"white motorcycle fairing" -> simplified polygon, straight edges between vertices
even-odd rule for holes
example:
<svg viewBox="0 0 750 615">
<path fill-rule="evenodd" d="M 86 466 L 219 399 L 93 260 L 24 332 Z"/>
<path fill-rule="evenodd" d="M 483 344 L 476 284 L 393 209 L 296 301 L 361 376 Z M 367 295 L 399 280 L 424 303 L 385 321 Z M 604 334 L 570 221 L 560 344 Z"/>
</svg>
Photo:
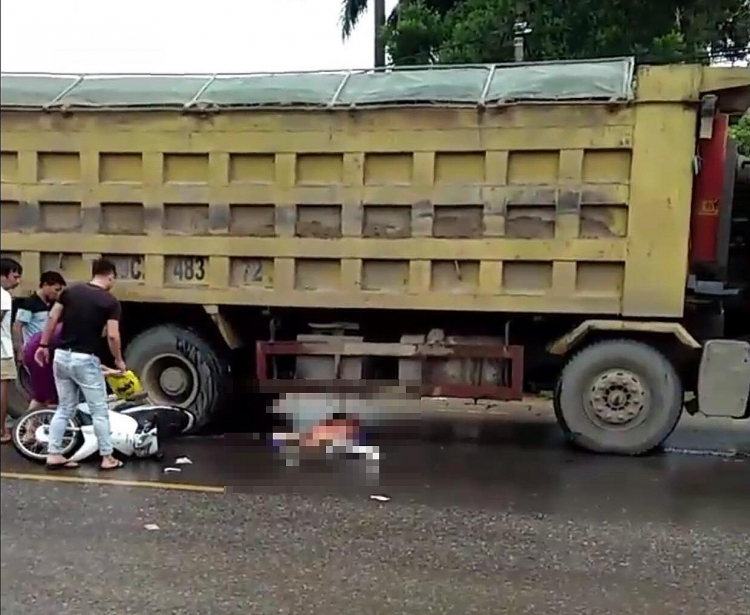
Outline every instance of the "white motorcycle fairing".
<svg viewBox="0 0 750 615">
<path fill-rule="evenodd" d="M 147 431 L 142 430 L 137 420 L 124 411 L 117 411 L 109 410 L 109 416 L 112 446 L 115 450 L 124 456 L 149 457 L 153 456 L 159 451 L 158 435 L 155 427 Z M 93 455 L 98 451 L 99 444 L 93 428 L 93 420 L 86 404 L 82 403 L 78 405 L 76 415 L 80 423 L 80 429 L 83 439 L 81 446 L 69 457 L 69 461 L 78 462 L 84 460 Z"/>
<path fill-rule="evenodd" d="M 192 413 L 172 406 L 166 406 L 144 402 L 124 402 L 110 399 L 109 418 L 112 444 L 115 452 L 126 457 L 146 458 L 158 455 L 160 440 L 178 435 L 191 429 L 195 420 Z M 40 446 L 45 449 L 49 441 L 49 426 L 54 409 L 42 409 L 31 412 L 19 419 L 13 431 L 13 444 L 20 454 L 34 461 L 43 461 L 46 457 L 46 450 L 40 450 Z M 93 428 L 93 420 L 86 403 L 79 403 L 66 429 L 67 443 L 63 454 L 71 461 L 80 462 L 98 453 L 99 444 Z"/>
</svg>

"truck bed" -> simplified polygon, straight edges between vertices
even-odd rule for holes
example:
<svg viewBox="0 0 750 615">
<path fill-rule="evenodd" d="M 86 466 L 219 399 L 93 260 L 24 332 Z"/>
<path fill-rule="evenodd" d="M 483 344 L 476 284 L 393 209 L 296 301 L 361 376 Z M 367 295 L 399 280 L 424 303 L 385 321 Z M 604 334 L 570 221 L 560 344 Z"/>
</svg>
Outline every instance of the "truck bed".
<svg viewBox="0 0 750 615">
<path fill-rule="evenodd" d="M 476 100 L 441 98 L 409 104 L 390 96 L 307 106 L 293 100 L 240 105 L 243 95 L 196 104 L 201 92 L 211 92 L 214 81 L 182 76 L 185 100 L 162 99 L 156 92 L 159 77 L 139 78 L 140 87 L 87 77 L 58 89 L 41 77 L 3 76 L 2 135 L 2 251 L 22 261 L 26 281 L 35 282 L 40 271 L 54 268 L 73 280 L 87 277 L 89 261 L 104 254 L 118 263 L 120 296 L 127 300 L 201 304 L 589 314 L 678 318 L 683 311 L 697 106 L 703 67 L 692 66 L 634 67 L 631 61 L 617 61 L 622 88 L 603 97 L 592 71 L 591 90 L 570 94 L 571 75 L 584 74 L 596 63 L 559 63 L 534 74 L 543 87 L 511 98 L 487 98 L 504 67 L 486 67 L 487 85 Z M 331 81 L 334 96 L 346 95 L 346 81 Z M 152 79 L 151 99 L 143 84 Z"/>
</svg>

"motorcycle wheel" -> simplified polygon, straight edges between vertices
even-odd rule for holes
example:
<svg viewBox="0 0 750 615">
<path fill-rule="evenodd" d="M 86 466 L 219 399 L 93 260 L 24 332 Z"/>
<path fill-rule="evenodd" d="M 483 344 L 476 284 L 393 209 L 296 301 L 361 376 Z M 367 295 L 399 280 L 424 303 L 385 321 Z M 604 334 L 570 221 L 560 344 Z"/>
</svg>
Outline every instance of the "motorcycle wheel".
<svg viewBox="0 0 750 615">
<path fill-rule="evenodd" d="M 51 409 L 40 409 L 31 412 L 18 419 L 12 430 L 12 441 L 15 448 L 23 457 L 36 462 L 45 462 L 48 454 L 48 446 L 49 426 L 55 411 Z M 70 418 L 63 440 L 62 455 L 67 457 L 80 447 L 83 441 L 80 425 L 75 418 Z"/>
</svg>

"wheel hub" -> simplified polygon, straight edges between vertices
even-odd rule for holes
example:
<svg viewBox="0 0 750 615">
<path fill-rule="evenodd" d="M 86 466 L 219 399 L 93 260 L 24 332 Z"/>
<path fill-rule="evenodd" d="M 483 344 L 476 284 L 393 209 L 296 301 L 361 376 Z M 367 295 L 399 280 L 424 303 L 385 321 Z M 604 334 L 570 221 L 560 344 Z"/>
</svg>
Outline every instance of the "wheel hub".
<svg viewBox="0 0 750 615">
<path fill-rule="evenodd" d="M 176 366 L 172 366 L 163 370 L 159 377 L 159 384 L 163 391 L 169 395 L 176 396 L 185 392 L 189 386 L 189 375 L 182 369 Z"/>
<path fill-rule="evenodd" d="M 44 425 L 39 425 L 36 429 L 34 433 L 34 438 L 38 444 L 47 444 L 49 440 L 49 430 L 48 426 Z"/>
<path fill-rule="evenodd" d="M 164 353 L 152 357 L 141 369 L 141 380 L 144 390 L 148 392 L 149 397 L 153 402 L 188 408 L 194 401 L 199 392 L 200 382 L 200 377 L 195 367 L 180 354 Z"/>
<path fill-rule="evenodd" d="M 646 392 L 638 376 L 627 370 L 618 369 L 608 371 L 597 377 L 590 391 L 589 401 L 592 409 L 597 418 L 606 423 L 614 425 L 621 425 L 633 421 L 642 411 L 645 404 Z"/>
</svg>

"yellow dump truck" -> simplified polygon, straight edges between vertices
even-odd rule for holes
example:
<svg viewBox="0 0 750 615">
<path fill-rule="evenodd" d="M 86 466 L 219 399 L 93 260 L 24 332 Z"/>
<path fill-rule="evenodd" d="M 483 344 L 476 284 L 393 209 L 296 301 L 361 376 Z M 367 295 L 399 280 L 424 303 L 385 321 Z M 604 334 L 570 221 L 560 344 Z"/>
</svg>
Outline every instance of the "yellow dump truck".
<svg viewBox="0 0 750 615">
<path fill-rule="evenodd" d="M 736 162 L 726 128 L 727 116 L 746 110 L 750 101 L 749 69 L 685 65 L 639 66 L 625 58 L 596 61 L 293 74 L 158 76 L 2 75 L 2 253 L 22 262 L 27 292 L 43 270 L 60 270 L 70 281 L 87 279 L 91 260 L 103 255 L 116 263 L 128 362 L 154 397 L 193 409 L 201 426 L 211 421 L 236 381 L 332 387 L 359 380 L 416 385 L 421 395 L 507 400 L 542 391 L 553 391 L 558 421 L 573 441 L 592 450 L 635 455 L 660 445 L 673 429 L 688 399 L 688 410 L 738 418 L 749 417 L 750 354 L 742 291 L 749 278 L 737 264 L 747 259 L 747 221 L 731 198 Z"/>
</svg>

